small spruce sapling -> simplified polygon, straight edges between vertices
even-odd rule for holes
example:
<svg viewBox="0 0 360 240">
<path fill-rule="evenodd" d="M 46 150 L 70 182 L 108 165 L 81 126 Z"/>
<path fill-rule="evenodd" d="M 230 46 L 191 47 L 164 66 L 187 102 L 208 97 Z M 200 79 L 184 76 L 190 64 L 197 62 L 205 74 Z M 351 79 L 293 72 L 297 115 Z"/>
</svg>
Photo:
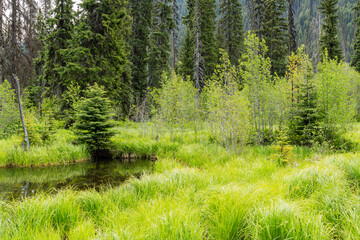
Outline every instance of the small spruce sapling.
<svg viewBox="0 0 360 240">
<path fill-rule="evenodd" d="M 78 137 L 79 142 L 85 144 L 93 159 L 96 160 L 109 149 L 110 143 L 110 138 L 115 134 L 111 129 L 114 125 L 111 120 L 112 116 L 111 111 L 111 104 L 109 99 L 105 97 L 105 92 L 103 87 L 99 87 L 95 82 L 95 85 L 88 88 L 86 94 L 86 98 L 80 101 L 79 105 L 77 107 L 77 116 L 75 124 L 76 133 Z"/>
<path fill-rule="evenodd" d="M 277 162 L 280 166 L 284 166 L 288 164 L 292 161 L 293 157 L 293 146 L 289 145 L 288 143 L 286 134 L 282 131 L 281 131 L 278 138 L 277 145 L 276 145 L 272 147 L 274 151 L 276 152 L 271 155 L 271 159 L 273 159 L 277 161 Z"/>
</svg>

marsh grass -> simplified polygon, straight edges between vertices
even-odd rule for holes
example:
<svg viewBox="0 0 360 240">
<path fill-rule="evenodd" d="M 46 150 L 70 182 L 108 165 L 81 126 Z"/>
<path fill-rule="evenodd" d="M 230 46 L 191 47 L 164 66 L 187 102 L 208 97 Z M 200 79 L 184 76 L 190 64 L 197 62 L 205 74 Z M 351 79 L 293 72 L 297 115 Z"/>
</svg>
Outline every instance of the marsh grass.
<svg viewBox="0 0 360 240">
<path fill-rule="evenodd" d="M 13 137 L 6 140 L 0 140 L 0 167 L 9 166 L 36 166 L 57 165 L 70 163 L 76 161 L 89 159 L 89 155 L 86 151 L 85 147 L 81 145 L 74 145 L 75 137 L 70 131 L 64 130 L 59 130 L 54 137 L 55 139 L 48 144 L 42 146 L 32 145 L 29 151 L 25 151 L 21 145 L 22 140 L 18 137 Z"/>
<path fill-rule="evenodd" d="M 153 133 L 145 134 L 139 132 L 139 125 L 125 123 L 117 127 L 119 133 L 112 139 L 117 150 L 125 154 L 156 155 L 160 158 L 154 163 L 153 174 L 127 180 L 122 186 L 95 191 L 91 190 L 77 192 L 71 189 L 62 191 L 54 195 L 41 194 L 20 202 L 0 203 L 0 239 L 147 239 L 259 239 L 360 239 L 360 198 L 358 192 L 359 172 L 358 155 L 348 153 L 320 156 L 309 148 L 294 147 L 294 159 L 297 164 L 281 167 L 270 159 L 273 149 L 269 146 L 250 146 L 238 153 L 231 153 L 210 140 L 206 133 L 184 132 L 182 138 L 173 137 L 172 141 L 165 132 L 157 139 Z M 71 142 L 71 136 L 65 136 L 62 140 L 65 145 Z"/>
</svg>

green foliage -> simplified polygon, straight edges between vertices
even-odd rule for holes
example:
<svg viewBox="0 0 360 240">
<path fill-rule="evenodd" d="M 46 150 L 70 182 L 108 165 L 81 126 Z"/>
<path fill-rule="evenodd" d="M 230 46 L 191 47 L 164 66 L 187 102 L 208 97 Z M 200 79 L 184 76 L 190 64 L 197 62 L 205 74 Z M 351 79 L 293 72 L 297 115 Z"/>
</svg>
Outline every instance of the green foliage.
<svg viewBox="0 0 360 240">
<path fill-rule="evenodd" d="M 130 45 L 131 49 L 130 60 L 132 64 L 132 86 L 134 94 L 135 101 L 137 102 L 141 101 L 145 92 L 147 85 L 147 78 L 148 76 L 147 65 L 149 61 L 149 52 L 148 48 L 150 47 L 150 30 L 152 13 L 153 1 L 151 0 L 145 0 L 141 1 L 135 0 L 129 0 L 129 7 L 131 10 L 132 21 L 133 21 L 132 27 L 132 31 L 130 39 Z"/>
<path fill-rule="evenodd" d="M 129 53 L 129 48 L 127 40 L 130 34 L 131 24 L 131 19 L 127 12 L 127 2 L 124 0 L 118 0 L 114 1 L 110 0 L 101 1 L 91 0 L 87 0 L 82 3 L 82 10 L 74 30 L 74 34 L 67 49 L 61 50 L 64 60 L 67 64 L 58 70 L 62 76 L 69 81 L 65 84 L 75 83 L 79 85 L 81 90 L 85 89 L 87 85 L 97 83 L 102 86 L 107 90 L 107 95 L 113 102 L 116 107 L 117 116 L 120 118 L 127 116 L 132 101 L 131 80 L 131 71 L 128 59 Z"/>
<path fill-rule="evenodd" d="M 83 92 L 80 87 L 77 83 L 73 82 L 73 83 L 68 84 L 66 88 L 66 92 L 63 95 L 61 100 L 62 102 L 63 112 L 62 116 L 65 123 L 66 128 L 70 127 L 74 124 L 76 116 L 76 105 L 80 100 L 80 99 L 83 94 Z"/>
<path fill-rule="evenodd" d="M 291 106 L 288 127 L 288 133 L 289 139 L 292 144 L 310 146 L 316 142 L 321 140 L 322 130 L 320 126 L 322 119 L 322 115 L 319 110 L 317 104 L 317 91 L 315 86 L 310 62 L 307 55 L 305 54 L 303 46 L 299 48 L 297 55 L 292 54 L 289 59 L 289 70 L 286 75 L 291 83 Z"/>
<path fill-rule="evenodd" d="M 11 136 L 11 135 L 15 133 L 18 127 L 19 123 L 19 117 L 18 106 L 16 103 L 15 97 L 15 93 L 8 81 L 5 80 L 1 85 L 0 83 L 0 139 Z"/>
<path fill-rule="evenodd" d="M 339 61 L 343 59 L 343 55 L 340 42 L 338 38 L 338 14 L 337 16 L 338 9 L 337 5 L 339 0 L 321 0 L 319 10 L 325 17 L 324 23 L 322 25 L 322 31 L 319 42 L 320 46 L 320 53 L 323 60 L 327 61 L 327 58 L 331 59 L 335 59 Z"/>
<path fill-rule="evenodd" d="M 260 30 L 259 31 L 260 36 L 264 39 L 268 48 L 266 56 L 270 58 L 271 62 L 271 74 L 277 74 L 280 76 L 284 76 L 285 73 L 286 59 L 288 52 L 287 44 L 288 40 L 287 26 L 286 21 L 284 17 L 285 7 L 285 0 L 267 0 L 262 4 L 264 4 L 263 17 Z"/>
<path fill-rule="evenodd" d="M 220 48 L 224 49 L 229 55 L 230 62 L 233 64 L 237 64 L 238 60 L 239 60 L 244 49 L 244 32 L 242 8 L 242 4 L 237 0 L 223 0 L 220 2 L 219 9 L 220 19 L 218 20 L 217 33 L 217 40 Z"/>
<path fill-rule="evenodd" d="M 266 57 L 267 48 L 264 40 L 260 41 L 255 34 L 249 32 L 245 42 L 246 50 L 242 57 L 242 61 L 240 63 L 240 69 L 241 75 L 244 80 L 245 88 L 244 90 L 248 97 L 251 107 L 251 114 L 253 125 L 253 130 L 256 135 L 256 142 L 260 143 L 264 143 L 265 125 L 269 116 L 268 105 L 270 102 L 268 93 L 270 89 L 272 89 L 270 81 L 271 80 L 270 69 L 270 59 Z"/>
<path fill-rule="evenodd" d="M 40 18 L 41 34 L 40 39 L 45 47 L 40 53 L 38 59 L 36 60 L 37 78 L 34 83 L 34 85 L 40 88 L 38 94 L 40 99 L 43 91 L 44 91 L 44 87 L 47 87 L 45 94 L 51 96 L 55 95 L 60 97 L 65 90 L 68 79 L 62 74 L 61 69 L 67 65 L 66 59 L 62 52 L 65 49 L 69 48 L 69 42 L 72 38 L 74 34 L 74 25 L 73 2 L 69 0 L 55 0 L 55 7 L 53 10 L 53 17 L 46 19 L 45 25 Z"/>
<path fill-rule="evenodd" d="M 204 89 L 206 114 L 213 137 L 225 147 L 234 151 L 240 151 L 244 146 L 249 138 L 250 128 L 250 103 L 245 94 L 241 92 L 237 77 L 238 76 L 237 69 L 231 65 L 228 54 L 221 50 L 222 55 L 220 61 L 222 65 L 218 65 L 213 76 L 206 84 Z"/>
<path fill-rule="evenodd" d="M 355 39 L 354 50 L 354 54 L 352 57 L 351 65 L 359 72 L 360 72 L 360 1 L 357 1 L 356 5 L 354 8 L 355 15 L 355 19 L 354 21 L 356 25 Z"/>
<path fill-rule="evenodd" d="M 180 58 L 180 72 L 185 79 L 188 75 L 194 80 L 194 73 L 196 57 L 195 58 L 196 36 L 197 32 L 199 36 L 199 54 L 198 59 L 200 67 L 200 72 L 201 78 L 206 78 L 210 77 L 214 70 L 217 62 L 217 49 L 215 35 L 215 29 L 216 31 L 215 22 L 216 15 L 215 8 L 215 0 L 187 0 L 188 13 L 184 18 L 184 22 L 186 26 L 186 32 L 183 46 L 181 47 Z M 203 88 L 203 83 L 201 83 L 199 88 Z M 198 24 L 196 24 L 196 19 L 198 19 Z M 196 2 L 198 7 L 196 10 Z"/>
<path fill-rule="evenodd" d="M 174 20 L 172 18 L 172 9 L 169 4 L 170 0 L 161 0 L 154 3 L 153 11 L 152 26 L 150 38 L 149 68 L 150 82 L 148 85 L 152 87 L 160 87 L 162 74 L 164 72 L 169 72 L 170 68 L 169 64 L 170 52 L 170 34 L 174 24 Z"/>
<path fill-rule="evenodd" d="M 289 145 L 286 134 L 284 132 L 280 132 L 277 143 L 277 145 L 273 146 L 273 150 L 276 152 L 270 156 L 270 157 L 276 161 L 278 165 L 283 166 L 288 164 L 292 162 L 293 158 L 293 152 L 292 154 L 293 148 L 291 145 Z"/>
<path fill-rule="evenodd" d="M 105 97 L 105 92 L 103 88 L 96 84 L 88 89 L 86 93 L 86 98 L 81 101 L 77 107 L 77 116 L 76 121 L 74 126 L 77 131 L 76 133 L 78 137 L 79 142 L 85 144 L 89 152 L 93 157 L 96 160 L 99 155 L 103 151 L 108 150 L 110 143 L 110 139 L 115 133 L 110 130 L 114 125 L 111 121 L 111 110 L 110 106 L 111 103 L 109 99 Z"/>
<path fill-rule="evenodd" d="M 356 100 L 354 96 L 354 85 L 353 78 L 354 70 L 349 67 L 348 64 L 342 63 L 338 63 L 338 61 L 328 58 L 326 52 L 323 61 L 319 64 L 318 69 L 319 72 L 316 81 L 316 85 L 318 100 L 318 109 L 324 117 L 324 119 L 321 125 L 325 130 L 325 135 L 326 139 L 329 139 L 330 133 L 332 131 L 342 130 L 348 126 L 353 120 L 356 112 Z"/>
<path fill-rule="evenodd" d="M 181 128 L 181 134 L 187 128 L 194 127 L 195 122 L 198 117 L 198 92 L 193 85 L 191 81 L 185 81 L 174 73 L 169 77 L 164 73 L 162 77 L 161 88 L 155 90 L 151 93 L 156 109 L 156 121 L 158 126 L 163 126 L 171 131 L 171 134 L 177 128 Z"/>
</svg>

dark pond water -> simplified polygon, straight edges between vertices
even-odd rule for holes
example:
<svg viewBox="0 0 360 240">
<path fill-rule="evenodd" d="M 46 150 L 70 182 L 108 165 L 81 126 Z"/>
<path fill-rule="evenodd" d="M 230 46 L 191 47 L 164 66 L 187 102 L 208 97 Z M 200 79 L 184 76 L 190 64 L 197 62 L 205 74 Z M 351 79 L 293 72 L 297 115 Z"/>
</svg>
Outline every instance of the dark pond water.
<svg viewBox="0 0 360 240">
<path fill-rule="evenodd" d="M 0 200 L 20 200 L 26 197 L 30 197 L 41 192 L 54 193 L 59 190 L 69 188 L 76 190 L 83 190 L 91 188 L 98 190 L 104 187 L 112 187 L 121 185 L 126 180 L 131 177 L 139 178 L 144 174 L 153 172 L 153 163 L 148 160 L 137 160 L 131 163 L 125 163 L 116 161 L 97 163 L 87 162 L 63 166 L 40 168 L 8 168 L 0 169 Z"/>
</svg>

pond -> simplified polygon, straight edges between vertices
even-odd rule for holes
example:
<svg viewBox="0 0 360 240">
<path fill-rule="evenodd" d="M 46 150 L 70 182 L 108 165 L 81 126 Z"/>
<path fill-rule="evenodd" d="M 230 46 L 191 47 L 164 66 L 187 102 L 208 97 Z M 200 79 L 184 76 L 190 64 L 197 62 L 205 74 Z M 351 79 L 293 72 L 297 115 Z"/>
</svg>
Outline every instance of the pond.
<svg viewBox="0 0 360 240">
<path fill-rule="evenodd" d="M 124 181 L 132 177 L 140 178 L 144 174 L 153 172 L 153 162 L 146 160 L 137 160 L 133 162 L 125 163 L 118 161 L 113 161 L 97 163 L 89 162 L 80 163 L 62 166 L 38 168 L 6 168 L 0 169 L 0 200 L 21 200 L 26 197 L 30 197 L 41 192 L 52 193 L 62 189 L 69 188 L 76 190 L 84 190 L 92 188 L 98 190 L 104 187 L 113 187 L 121 185 Z"/>
</svg>

